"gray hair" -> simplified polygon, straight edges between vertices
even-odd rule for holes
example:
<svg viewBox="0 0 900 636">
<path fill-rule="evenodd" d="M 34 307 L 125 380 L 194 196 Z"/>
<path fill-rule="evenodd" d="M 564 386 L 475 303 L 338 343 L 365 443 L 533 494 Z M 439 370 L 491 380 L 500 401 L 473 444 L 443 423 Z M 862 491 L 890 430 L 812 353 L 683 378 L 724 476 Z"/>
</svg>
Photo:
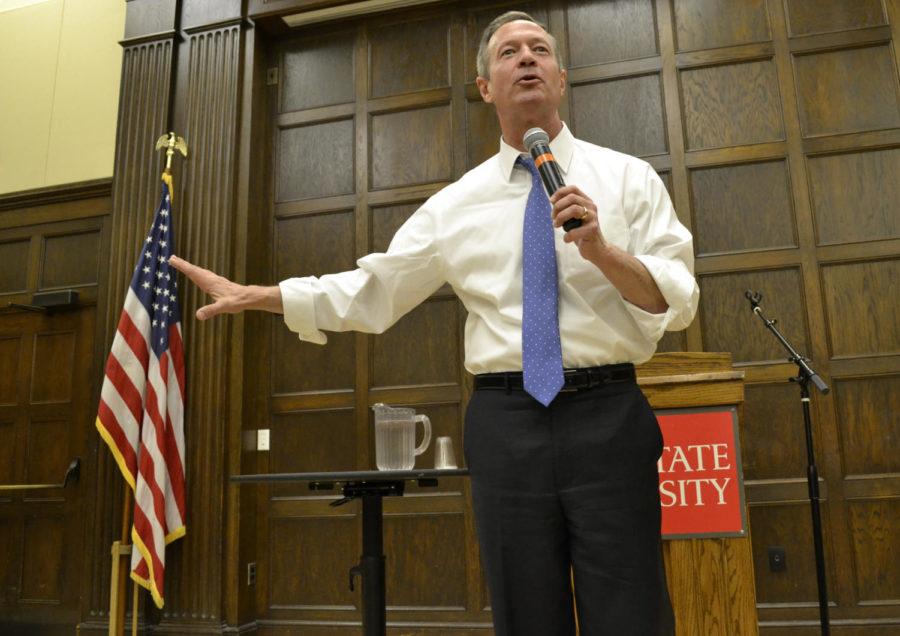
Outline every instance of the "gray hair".
<svg viewBox="0 0 900 636">
<path fill-rule="evenodd" d="M 486 79 L 490 79 L 490 63 L 489 42 L 496 31 L 505 24 L 515 21 L 527 21 L 535 24 L 540 27 L 546 32 L 560 69 L 564 68 L 563 60 L 555 37 L 548 31 L 546 26 L 528 14 L 520 11 L 508 11 L 493 19 L 484 30 L 481 37 L 476 60 L 477 75 Z"/>
</svg>

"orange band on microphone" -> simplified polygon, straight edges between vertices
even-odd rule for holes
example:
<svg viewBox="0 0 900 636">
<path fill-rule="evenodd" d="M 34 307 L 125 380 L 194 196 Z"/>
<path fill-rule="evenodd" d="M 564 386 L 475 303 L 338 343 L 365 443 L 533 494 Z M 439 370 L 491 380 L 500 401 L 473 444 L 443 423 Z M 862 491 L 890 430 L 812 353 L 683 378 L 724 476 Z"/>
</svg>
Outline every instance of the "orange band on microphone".
<svg viewBox="0 0 900 636">
<path fill-rule="evenodd" d="M 545 153 L 540 155 L 534 159 L 535 166 L 539 168 L 542 164 L 548 161 L 554 161 L 553 155 L 549 153 Z"/>
</svg>

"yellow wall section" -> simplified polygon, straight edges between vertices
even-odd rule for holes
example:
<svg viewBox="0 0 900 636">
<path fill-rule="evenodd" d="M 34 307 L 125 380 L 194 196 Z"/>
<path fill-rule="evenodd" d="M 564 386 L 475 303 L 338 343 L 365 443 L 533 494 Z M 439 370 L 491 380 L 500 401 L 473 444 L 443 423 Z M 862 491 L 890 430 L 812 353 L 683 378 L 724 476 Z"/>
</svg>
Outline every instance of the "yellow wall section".
<svg viewBox="0 0 900 636">
<path fill-rule="evenodd" d="M 45 0 L 37 3 L 8 10 L 9 6 L 0 0 L 0 159 L 0 194 L 112 176 L 122 54 L 119 40 L 123 37 L 126 0 Z"/>
</svg>

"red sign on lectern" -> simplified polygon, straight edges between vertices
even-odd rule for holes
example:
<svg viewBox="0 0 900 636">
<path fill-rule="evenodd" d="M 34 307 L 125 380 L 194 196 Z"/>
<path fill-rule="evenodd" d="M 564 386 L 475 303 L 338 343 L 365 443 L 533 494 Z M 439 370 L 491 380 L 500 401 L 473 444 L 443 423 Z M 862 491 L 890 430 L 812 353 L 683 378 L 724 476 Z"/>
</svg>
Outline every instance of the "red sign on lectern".
<svg viewBox="0 0 900 636">
<path fill-rule="evenodd" d="M 746 521 L 736 408 L 712 408 L 663 410 L 656 412 L 664 440 L 664 448 L 658 463 L 660 497 L 662 508 L 662 536 L 666 539 L 746 536 Z"/>
</svg>

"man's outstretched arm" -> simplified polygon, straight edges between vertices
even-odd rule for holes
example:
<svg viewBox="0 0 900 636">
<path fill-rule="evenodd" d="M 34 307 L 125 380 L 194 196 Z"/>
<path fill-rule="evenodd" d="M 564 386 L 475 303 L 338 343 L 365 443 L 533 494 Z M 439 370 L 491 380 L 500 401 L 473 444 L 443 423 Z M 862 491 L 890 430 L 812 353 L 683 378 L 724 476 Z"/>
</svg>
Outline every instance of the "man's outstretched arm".
<svg viewBox="0 0 900 636">
<path fill-rule="evenodd" d="M 197 320 L 205 320 L 222 313 L 232 314 L 247 310 L 259 310 L 280 314 L 284 313 L 281 292 L 279 286 L 239 285 L 211 271 L 194 265 L 176 256 L 170 256 L 169 264 L 188 278 L 204 292 L 213 298 L 213 303 L 205 305 L 196 311 Z"/>
</svg>

